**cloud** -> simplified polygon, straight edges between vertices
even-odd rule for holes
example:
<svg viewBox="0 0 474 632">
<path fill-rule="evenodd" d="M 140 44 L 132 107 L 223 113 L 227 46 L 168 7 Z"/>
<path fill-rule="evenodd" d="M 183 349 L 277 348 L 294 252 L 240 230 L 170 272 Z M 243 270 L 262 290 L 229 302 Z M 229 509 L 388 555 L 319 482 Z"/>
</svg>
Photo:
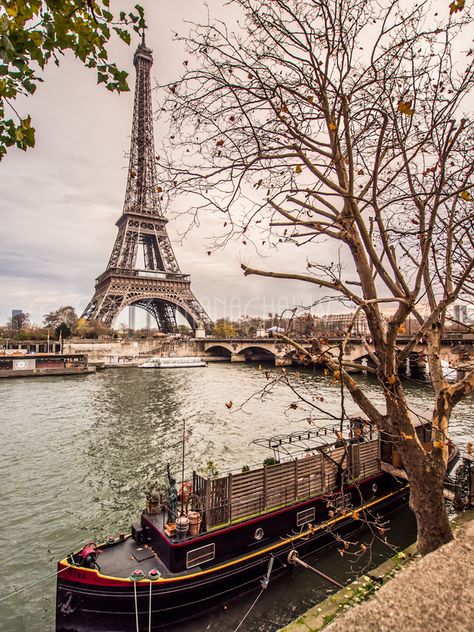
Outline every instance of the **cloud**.
<svg viewBox="0 0 474 632">
<path fill-rule="evenodd" d="M 67 54 L 58 68 L 53 65 L 47 67 L 44 82 L 32 98 L 17 102 L 21 114 L 30 113 L 37 130 L 37 147 L 25 153 L 13 148 L 1 165 L 0 198 L 0 323 L 9 318 L 12 308 L 23 308 L 39 323 L 44 312 L 61 305 L 72 304 L 80 311 L 92 295 L 95 279 L 105 269 L 117 231 L 115 223 L 121 213 L 126 184 L 127 160 L 133 105 L 133 92 L 120 95 L 112 94 L 96 84 L 96 76 Z M 208 257 L 209 239 L 218 231 L 214 218 L 208 218 L 180 244 L 179 235 L 185 228 L 186 218 L 170 221 L 168 228 L 182 272 L 191 273 L 193 290 L 213 317 L 278 312 L 294 303 L 310 304 L 318 292 L 314 286 L 254 277 L 244 278 L 240 268 L 241 259 L 266 268 L 302 271 L 311 248 L 282 247 L 279 251 L 264 250 L 265 257 L 257 256 L 250 246 L 234 243 Z M 178 0 L 168 10 L 149 0 L 143 2 L 148 15 L 147 43 L 154 49 L 155 64 L 152 72 L 164 81 L 176 77 L 186 56 L 179 43 L 172 43 L 172 31 L 184 32 L 183 20 L 206 19 L 207 11 L 205 4 Z M 130 84 L 134 83 L 133 49 L 115 42 L 110 55 L 130 72 Z M 215 0 L 210 3 L 213 15 L 222 17 L 223 5 Z M 166 132 L 159 124 L 155 126 L 155 139 Z M 317 256 L 325 257 L 324 249 Z"/>
</svg>

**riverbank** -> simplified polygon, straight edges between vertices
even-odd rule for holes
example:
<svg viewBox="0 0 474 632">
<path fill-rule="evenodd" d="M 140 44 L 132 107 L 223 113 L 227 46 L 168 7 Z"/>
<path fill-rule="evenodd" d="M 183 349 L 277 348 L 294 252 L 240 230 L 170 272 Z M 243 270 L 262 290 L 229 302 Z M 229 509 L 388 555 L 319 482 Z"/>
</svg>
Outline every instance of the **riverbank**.
<svg viewBox="0 0 474 632">
<path fill-rule="evenodd" d="M 324 629 L 333 632 L 419 632 L 429 629 L 433 632 L 469 632 L 472 628 L 472 604 L 474 600 L 474 511 L 467 511 L 456 520 L 455 540 L 422 559 L 416 551 L 416 544 L 412 545 L 312 608 L 279 632 L 317 632 Z"/>
</svg>

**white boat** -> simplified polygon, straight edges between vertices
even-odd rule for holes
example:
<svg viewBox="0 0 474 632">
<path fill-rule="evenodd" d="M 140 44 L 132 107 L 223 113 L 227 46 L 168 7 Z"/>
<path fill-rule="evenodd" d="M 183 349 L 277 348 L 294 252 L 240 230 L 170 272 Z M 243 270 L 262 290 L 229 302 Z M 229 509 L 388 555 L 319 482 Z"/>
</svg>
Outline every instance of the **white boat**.
<svg viewBox="0 0 474 632">
<path fill-rule="evenodd" d="M 208 363 L 199 357 L 154 357 L 139 365 L 139 368 L 183 368 L 202 367 L 206 367 Z"/>
</svg>

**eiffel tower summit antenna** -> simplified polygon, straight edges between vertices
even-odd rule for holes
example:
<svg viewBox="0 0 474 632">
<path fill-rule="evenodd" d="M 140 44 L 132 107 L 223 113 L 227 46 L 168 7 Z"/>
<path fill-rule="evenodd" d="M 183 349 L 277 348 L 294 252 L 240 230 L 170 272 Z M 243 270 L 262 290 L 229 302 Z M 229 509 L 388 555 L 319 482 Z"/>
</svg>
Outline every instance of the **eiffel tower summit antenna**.
<svg viewBox="0 0 474 632">
<path fill-rule="evenodd" d="M 123 213 L 116 223 L 118 232 L 106 270 L 96 280 L 94 295 L 83 313 L 82 318 L 98 320 L 112 327 L 118 315 L 125 307 L 133 305 L 143 308 L 154 317 L 160 330 L 166 333 L 177 331 L 176 312 L 181 313 L 194 330 L 209 328 L 213 323 L 190 289 L 190 276 L 181 273 L 166 230 L 167 220 L 162 213 L 155 159 L 150 73 L 153 62 L 152 50 L 147 47 L 145 41 L 145 29 L 143 29 L 141 42 L 136 49 L 133 60 L 136 71 L 136 80 L 129 166 Z"/>
</svg>

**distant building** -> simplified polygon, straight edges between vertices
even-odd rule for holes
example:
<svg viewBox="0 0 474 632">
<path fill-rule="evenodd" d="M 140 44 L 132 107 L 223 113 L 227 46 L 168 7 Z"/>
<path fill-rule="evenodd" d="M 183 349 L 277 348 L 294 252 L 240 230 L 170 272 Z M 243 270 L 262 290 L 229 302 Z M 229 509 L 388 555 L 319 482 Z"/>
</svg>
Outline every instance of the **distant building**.
<svg viewBox="0 0 474 632">
<path fill-rule="evenodd" d="M 409 316 L 401 327 L 399 332 L 402 334 L 410 335 L 418 331 L 420 324 L 416 318 Z"/>
<path fill-rule="evenodd" d="M 354 319 L 354 313 L 332 314 L 318 318 L 316 325 L 328 332 L 332 332 L 336 334 L 345 333 L 352 324 L 352 333 L 355 335 L 369 335 L 369 330 L 367 320 L 365 315 L 361 310 Z"/>
<path fill-rule="evenodd" d="M 132 306 L 129 306 L 129 327 L 127 327 L 131 330 L 135 330 L 135 322 L 136 310 L 135 306 L 130 305 Z"/>
<path fill-rule="evenodd" d="M 453 316 L 454 320 L 458 321 L 459 323 L 464 324 L 468 323 L 469 318 L 468 317 L 468 305 L 456 304 L 453 307 Z"/>
<path fill-rule="evenodd" d="M 19 309 L 12 309 L 11 325 L 12 331 L 18 331 L 22 330 L 24 324 L 25 316 L 23 310 Z"/>
</svg>

